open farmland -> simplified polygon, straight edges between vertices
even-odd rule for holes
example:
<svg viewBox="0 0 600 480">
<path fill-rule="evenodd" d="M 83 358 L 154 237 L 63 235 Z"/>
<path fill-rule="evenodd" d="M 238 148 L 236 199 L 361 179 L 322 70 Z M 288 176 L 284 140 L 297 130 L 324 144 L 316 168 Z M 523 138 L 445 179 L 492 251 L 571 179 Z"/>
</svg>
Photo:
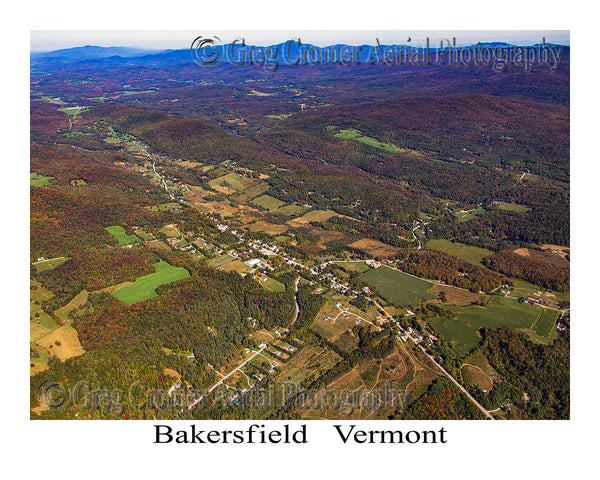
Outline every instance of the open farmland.
<svg viewBox="0 0 600 480">
<path fill-rule="evenodd" d="M 54 269 L 55 268 L 68 260 L 68 257 L 61 257 L 57 258 L 39 261 L 34 263 L 34 265 L 38 273 L 41 273 L 45 271 Z"/>
<path fill-rule="evenodd" d="M 302 223 L 319 222 L 324 222 L 333 217 L 339 215 L 331 210 L 312 210 L 304 215 L 294 219 L 290 222 Z"/>
<path fill-rule="evenodd" d="M 363 262 L 346 261 L 346 262 L 343 261 L 339 262 L 335 262 L 341 269 L 347 272 L 352 273 L 356 272 L 361 273 L 368 271 L 371 268 Z"/>
<path fill-rule="evenodd" d="M 263 195 L 257 198 L 256 198 L 249 203 L 251 203 L 258 206 L 270 211 L 273 211 L 285 205 L 285 202 L 282 201 L 268 195 Z"/>
<path fill-rule="evenodd" d="M 211 259 L 206 262 L 208 266 L 215 268 L 221 267 L 222 266 L 229 262 L 232 262 L 236 258 L 228 254 L 224 254 L 217 257 L 215 257 Z"/>
<path fill-rule="evenodd" d="M 530 208 L 523 205 L 515 204 L 517 203 L 500 202 L 496 202 L 496 204 L 497 208 L 501 210 L 514 212 L 519 213 L 525 213 L 531 210 Z"/>
<path fill-rule="evenodd" d="M 276 293 L 280 293 L 284 292 L 286 288 L 284 284 L 272 278 L 261 274 L 256 276 L 256 279 L 265 289 Z"/>
<path fill-rule="evenodd" d="M 120 246 L 135 243 L 141 242 L 141 239 L 134 235 L 130 235 L 126 234 L 125 229 L 120 226 L 117 225 L 113 226 L 104 228 L 118 241 L 117 246 Z"/>
<path fill-rule="evenodd" d="M 50 181 L 55 179 L 55 177 L 51 176 L 44 176 L 34 172 L 30 174 L 30 185 L 33 186 L 44 186 L 48 185 Z"/>
<path fill-rule="evenodd" d="M 403 305 L 419 305 L 421 299 L 433 299 L 437 297 L 428 291 L 431 287 L 432 283 L 387 267 L 382 267 L 378 269 L 373 269 L 361 276 L 360 279 L 376 290 L 387 301 L 398 306 Z"/>
<path fill-rule="evenodd" d="M 174 267 L 162 260 L 154 265 L 155 269 L 155 273 L 138 278 L 135 282 L 112 292 L 112 295 L 118 299 L 130 305 L 134 303 L 157 296 L 155 290 L 158 286 L 176 281 L 190 276 L 189 272 L 183 268 L 179 267 Z"/>
<path fill-rule="evenodd" d="M 384 258 L 389 257 L 395 255 L 398 250 L 397 248 L 379 241 L 365 238 L 352 243 L 347 246 L 361 251 L 365 253 L 370 256 L 377 258 Z"/>
<path fill-rule="evenodd" d="M 542 313 L 542 310 L 521 304 L 514 299 L 505 297 L 492 296 L 486 306 L 446 307 L 456 314 L 456 318 L 451 319 L 444 317 L 429 318 L 428 322 L 433 326 L 437 333 L 449 341 L 454 343 L 457 352 L 464 354 L 476 346 L 479 341 L 478 330 L 485 327 L 494 328 L 529 329 L 534 325 Z"/>
<path fill-rule="evenodd" d="M 492 255 L 494 252 L 490 250 L 473 246 L 466 245 L 458 242 L 453 242 L 442 239 L 432 239 L 426 243 L 426 248 L 441 251 L 457 257 L 475 265 L 479 265 L 482 259 Z"/>
<path fill-rule="evenodd" d="M 557 320 L 559 316 L 559 312 L 555 310 L 547 309 L 543 309 L 542 315 L 537 322 L 533 327 L 538 334 L 550 339 L 554 330 L 555 325 Z"/>
</svg>

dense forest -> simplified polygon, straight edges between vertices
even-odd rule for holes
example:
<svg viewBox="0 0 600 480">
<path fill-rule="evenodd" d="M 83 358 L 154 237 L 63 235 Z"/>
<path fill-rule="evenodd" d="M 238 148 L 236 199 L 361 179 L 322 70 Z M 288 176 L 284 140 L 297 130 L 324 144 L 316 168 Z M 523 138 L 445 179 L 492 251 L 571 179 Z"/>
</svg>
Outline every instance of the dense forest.
<svg viewBox="0 0 600 480">
<path fill-rule="evenodd" d="M 540 256 L 533 257 L 533 256 L 520 255 L 510 250 L 503 250 L 483 260 L 483 264 L 490 268 L 510 277 L 520 278 L 532 283 L 548 289 L 561 292 L 569 290 L 569 267 L 567 262 L 560 262 Z"/>
</svg>

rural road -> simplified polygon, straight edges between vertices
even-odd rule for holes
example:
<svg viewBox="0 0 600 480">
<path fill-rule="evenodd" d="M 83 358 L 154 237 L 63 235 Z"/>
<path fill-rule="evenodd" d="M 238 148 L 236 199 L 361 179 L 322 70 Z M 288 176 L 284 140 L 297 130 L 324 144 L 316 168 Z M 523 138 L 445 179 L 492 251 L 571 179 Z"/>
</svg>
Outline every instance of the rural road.
<svg viewBox="0 0 600 480">
<path fill-rule="evenodd" d="M 288 325 L 288 329 L 296 322 L 299 317 L 299 306 L 297 297 L 298 293 L 298 286 L 300 278 L 300 276 L 298 276 L 295 282 L 294 290 L 295 306 L 295 315 L 293 321 Z"/>
<path fill-rule="evenodd" d="M 266 346 L 253 353 L 255 354 L 248 358 L 243 362 L 231 371 L 226 375 L 224 376 L 209 389 L 198 399 L 189 406 L 188 409 L 189 410 L 193 409 L 204 397 L 206 394 L 210 393 L 227 379 L 241 368 L 247 363 L 253 359 L 258 355 L 260 355 L 263 350 L 267 348 Z"/>
<path fill-rule="evenodd" d="M 412 341 L 419 346 L 419 347 L 423 352 L 443 373 L 459 388 L 471 401 L 488 419 L 494 420 L 494 418 L 482 405 L 477 402 L 461 384 L 451 375 L 430 355 L 426 352 L 425 348 L 417 344 L 415 340 L 409 335 Z"/>
<path fill-rule="evenodd" d="M 417 250 L 421 250 L 422 247 L 420 239 L 416 236 L 415 231 L 416 229 L 420 227 L 421 226 L 417 223 L 415 227 L 413 228 L 412 233 L 415 240 L 417 240 L 418 244 Z"/>
<path fill-rule="evenodd" d="M 406 333 L 413 343 L 418 346 L 429 359 L 451 380 L 471 401 L 488 419 L 494 420 L 494 418 L 480 403 L 476 401 L 462 385 L 451 375 L 430 355 L 426 352 L 425 348 L 418 344 L 417 342 L 410 334 Z M 374 304 L 387 315 L 389 319 L 393 321 L 393 317 L 386 312 L 377 302 L 373 300 Z"/>
</svg>

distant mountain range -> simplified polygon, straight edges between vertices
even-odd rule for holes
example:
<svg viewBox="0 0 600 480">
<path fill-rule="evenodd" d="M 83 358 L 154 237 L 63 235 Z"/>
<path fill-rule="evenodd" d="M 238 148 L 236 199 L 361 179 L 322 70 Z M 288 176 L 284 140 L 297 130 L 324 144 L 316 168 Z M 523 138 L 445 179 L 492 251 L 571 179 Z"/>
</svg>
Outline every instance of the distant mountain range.
<svg viewBox="0 0 600 480">
<path fill-rule="evenodd" d="M 30 56 L 31 66 L 42 65 L 53 65 L 70 64 L 70 68 L 74 68 L 74 63 L 81 63 L 80 67 L 84 69 L 93 66 L 130 66 L 135 65 L 149 67 L 164 67 L 194 62 L 191 49 L 163 50 L 127 47 L 104 47 L 87 45 L 87 46 L 64 49 L 48 52 L 32 52 Z M 327 47 L 319 47 L 309 44 L 302 44 L 302 49 L 294 42 L 286 42 L 266 47 L 245 45 L 247 51 L 260 49 L 264 50 L 277 48 L 276 55 L 272 58 L 280 65 L 290 64 L 302 59 L 301 50 L 305 49 L 317 52 L 326 49 L 350 49 L 354 52 L 359 48 L 358 54 L 353 53 L 353 57 L 361 64 L 369 63 L 373 57 L 377 57 L 378 47 L 384 52 L 388 45 L 362 45 L 358 46 L 343 44 L 332 45 Z M 231 56 L 231 43 L 212 47 L 222 63 L 235 63 L 241 60 L 242 45 L 236 45 L 234 50 L 236 56 Z M 497 48 L 511 45 L 501 42 L 480 43 L 481 47 Z M 315 52 L 315 57 L 306 56 L 309 64 L 323 63 L 325 59 L 320 59 Z M 392 45 L 397 49 L 412 47 L 424 47 L 424 45 Z M 432 54 L 438 50 L 439 44 L 430 44 L 429 50 Z M 477 47 L 477 45 L 460 47 L 464 49 Z M 568 46 L 564 46 L 566 52 L 570 51 Z"/>
</svg>

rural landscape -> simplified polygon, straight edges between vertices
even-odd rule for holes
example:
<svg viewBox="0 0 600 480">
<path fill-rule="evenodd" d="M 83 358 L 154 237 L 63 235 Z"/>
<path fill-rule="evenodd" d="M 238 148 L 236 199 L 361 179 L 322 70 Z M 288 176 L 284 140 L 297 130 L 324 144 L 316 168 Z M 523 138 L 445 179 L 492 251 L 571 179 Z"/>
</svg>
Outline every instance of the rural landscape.
<svg viewBox="0 0 600 480">
<path fill-rule="evenodd" d="M 570 419 L 570 172 L 569 47 L 565 47 L 560 69 L 509 67 L 500 73 L 484 66 L 428 65 L 281 65 L 272 73 L 257 65 L 222 64 L 208 69 L 195 63 L 189 49 L 157 51 L 122 47 L 83 47 L 30 54 L 30 415 L 32 419 L 416 419 L 519 420 Z M 53 381 L 83 394 L 57 407 L 48 404 L 40 394 Z M 342 405 L 310 398 L 316 392 L 346 392 L 355 400 Z M 392 390 L 390 401 L 370 402 L 372 394 Z"/>
</svg>

